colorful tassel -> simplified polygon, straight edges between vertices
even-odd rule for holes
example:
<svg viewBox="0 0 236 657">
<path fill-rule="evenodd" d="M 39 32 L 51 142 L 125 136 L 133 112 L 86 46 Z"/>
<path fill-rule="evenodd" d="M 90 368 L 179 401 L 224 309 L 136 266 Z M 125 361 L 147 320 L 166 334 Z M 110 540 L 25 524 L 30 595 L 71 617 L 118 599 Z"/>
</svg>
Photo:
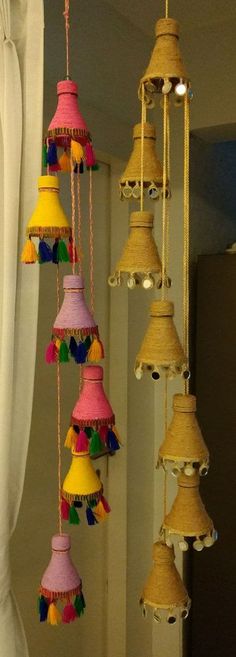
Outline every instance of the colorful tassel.
<svg viewBox="0 0 236 657">
<path fill-rule="evenodd" d="M 80 524 L 80 520 L 77 512 L 73 504 L 71 507 L 70 505 L 69 518 L 69 522 L 70 524 L 74 524 L 78 525 Z"/>
<path fill-rule="evenodd" d="M 84 165 L 82 159 L 79 166 L 79 173 L 82 174 L 84 173 Z"/>
<path fill-rule="evenodd" d="M 71 336 L 69 344 L 69 349 L 72 356 L 75 357 L 77 352 L 77 343 L 74 337 L 72 336 Z"/>
<path fill-rule="evenodd" d="M 69 350 L 66 342 L 64 341 L 62 341 L 60 346 L 59 357 L 59 362 L 69 362 Z"/>
<path fill-rule="evenodd" d="M 39 259 L 39 263 L 42 264 L 46 262 L 51 262 L 52 260 L 52 250 L 50 246 L 42 239 L 40 239 L 39 244 L 38 251 Z"/>
<path fill-rule="evenodd" d="M 120 449 L 120 446 L 116 436 L 114 432 L 110 429 L 109 430 L 107 436 L 107 442 L 108 446 L 111 451 L 116 451 Z"/>
<path fill-rule="evenodd" d="M 81 592 L 81 594 L 76 596 L 74 603 L 74 606 L 79 617 L 83 614 L 84 614 L 84 610 L 86 606 L 83 594 Z"/>
<path fill-rule="evenodd" d="M 104 445 L 105 443 L 105 446 L 107 442 L 108 426 L 105 425 L 100 427 L 99 432 L 100 437 Z"/>
<path fill-rule="evenodd" d="M 59 260 L 58 259 L 58 245 L 59 241 L 57 237 L 53 245 L 52 252 L 52 261 L 54 264 L 58 264 Z"/>
<path fill-rule="evenodd" d="M 66 245 L 64 241 L 60 239 L 58 243 L 58 251 L 57 253 L 59 262 L 69 262 L 69 256 Z"/>
<path fill-rule="evenodd" d="M 87 521 L 89 526 L 91 526 L 98 523 L 98 522 L 94 514 L 93 513 L 92 509 L 89 507 L 87 507 L 86 512 Z"/>
<path fill-rule="evenodd" d="M 74 507 L 77 508 L 82 508 L 83 506 L 83 505 L 82 501 L 78 500 L 75 500 L 74 503 Z"/>
<path fill-rule="evenodd" d="M 47 166 L 47 147 L 45 143 L 43 144 L 42 153 L 42 167 L 46 168 Z"/>
<path fill-rule="evenodd" d="M 93 340 L 90 348 L 88 352 L 88 360 L 91 361 L 96 362 L 104 358 L 104 351 L 102 343 L 98 338 L 96 335 Z"/>
<path fill-rule="evenodd" d="M 81 364 L 85 362 L 86 361 L 87 353 L 86 347 L 84 343 L 80 341 L 77 346 L 76 356 L 75 357 L 76 363 Z"/>
<path fill-rule="evenodd" d="M 72 237 L 70 237 L 69 240 L 68 247 L 68 251 L 70 263 L 76 263 L 78 262 L 78 258 L 76 246 L 74 244 Z"/>
<path fill-rule="evenodd" d="M 85 429 L 84 429 L 88 438 L 91 438 L 93 431 L 92 427 L 85 427 Z"/>
<path fill-rule="evenodd" d="M 67 501 L 63 498 L 61 500 L 61 516 L 63 520 L 67 520 L 69 519 L 70 507 L 70 506 Z"/>
<path fill-rule="evenodd" d="M 98 432 L 94 431 L 91 438 L 90 443 L 90 454 L 91 456 L 97 454 L 101 452 L 103 448 L 103 445 L 101 441 L 100 436 Z"/>
<path fill-rule="evenodd" d="M 86 159 L 86 166 L 90 168 L 91 167 L 93 167 L 96 163 L 96 161 L 92 146 L 89 142 L 87 142 L 85 147 Z"/>
<path fill-rule="evenodd" d="M 45 596 L 40 596 L 39 601 L 39 608 L 40 622 L 43 622 L 47 620 L 48 612 L 48 605 L 46 599 L 43 597 Z"/>
<path fill-rule="evenodd" d="M 110 513 L 111 509 L 105 497 L 102 495 L 101 497 L 101 501 L 103 505 L 104 509 L 107 512 L 105 513 Z"/>
<path fill-rule="evenodd" d="M 60 167 L 57 156 L 57 149 L 56 144 L 55 142 L 51 142 L 49 145 L 49 147 L 47 153 L 47 162 L 51 171 L 56 171 L 60 170 Z"/>
<path fill-rule="evenodd" d="M 55 363 L 57 360 L 57 351 L 56 346 L 53 340 L 49 343 L 49 344 L 46 349 L 45 355 L 45 359 L 48 364 Z"/>
<path fill-rule="evenodd" d="M 84 341 L 85 347 L 86 345 L 86 348 L 87 352 L 90 348 L 91 344 L 91 338 L 89 334 L 88 337 L 87 335 Z"/>
<path fill-rule="evenodd" d="M 64 623 L 68 623 L 72 622 L 76 619 L 78 615 L 76 610 L 72 603 L 68 603 L 64 608 L 62 614 L 62 622 Z"/>
<path fill-rule="evenodd" d="M 57 337 L 55 341 L 55 345 L 58 352 L 60 351 L 61 342 L 60 338 Z"/>
<path fill-rule="evenodd" d="M 83 149 L 80 143 L 74 140 L 71 140 L 71 155 L 73 162 L 80 164 L 80 163 L 83 158 Z"/>
<path fill-rule="evenodd" d="M 89 441 L 85 431 L 81 430 L 78 436 L 76 443 L 75 451 L 78 452 L 87 452 L 89 448 Z"/>
<path fill-rule="evenodd" d="M 63 153 L 59 159 L 59 163 L 60 165 L 61 171 L 66 172 L 71 172 L 71 162 L 70 157 L 66 148 Z"/>
<path fill-rule="evenodd" d="M 73 170 L 76 175 L 78 172 L 78 164 L 76 163 Z"/>
<path fill-rule="evenodd" d="M 97 518 L 99 522 L 104 520 L 105 519 L 107 514 L 103 505 L 100 499 L 99 501 L 96 506 L 97 507 L 94 507 L 93 511 Z"/>
<path fill-rule="evenodd" d="M 75 442 L 77 438 L 77 434 L 72 426 L 70 426 L 70 428 L 68 430 L 65 441 L 64 446 L 70 449 L 72 449 L 72 447 L 74 447 Z"/>
<path fill-rule="evenodd" d="M 61 615 L 55 603 L 53 602 L 48 606 L 47 622 L 52 625 L 57 625 L 61 623 Z"/>
<path fill-rule="evenodd" d="M 99 170 L 99 166 L 97 162 L 92 166 L 92 171 L 98 171 Z"/>
<path fill-rule="evenodd" d="M 26 264 L 32 264 L 38 261 L 38 257 L 35 246 L 30 237 L 26 240 L 26 241 L 22 251 L 21 258 L 21 262 L 22 262 Z"/>
</svg>

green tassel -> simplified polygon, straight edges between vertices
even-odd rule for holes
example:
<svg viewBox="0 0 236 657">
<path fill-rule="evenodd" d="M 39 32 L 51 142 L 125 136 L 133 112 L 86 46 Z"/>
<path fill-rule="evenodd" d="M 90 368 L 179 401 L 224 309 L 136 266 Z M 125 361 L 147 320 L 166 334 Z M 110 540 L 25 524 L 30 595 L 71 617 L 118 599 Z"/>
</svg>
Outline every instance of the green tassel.
<svg viewBox="0 0 236 657">
<path fill-rule="evenodd" d="M 90 335 L 89 335 L 85 338 L 84 343 L 85 344 L 87 351 L 88 351 L 91 345 L 91 341 L 92 343 Z"/>
<path fill-rule="evenodd" d="M 62 341 L 60 346 L 59 357 L 59 362 L 69 362 L 69 350 L 66 342 L 64 341 Z"/>
<path fill-rule="evenodd" d="M 82 595 L 77 595 L 74 602 L 74 606 L 79 617 L 83 614 L 84 614 L 85 603 L 83 595 L 81 594 Z"/>
<path fill-rule="evenodd" d="M 85 429 L 84 429 L 86 434 L 88 438 L 91 438 L 93 431 L 92 427 L 85 427 Z"/>
<path fill-rule="evenodd" d="M 98 500 L 94 499 L 92 499 L 88 501 L 88 506 L 91 508 L 93 508 L 97 506 Z"/>
<path fill-rule="evenodd" d="M 47 166 L 47 147 L 45 143 L 43 144 L 42 153 L 42 166 L 46 168 Z"/>
<path fill-rule="evenodd" d="M 57 253 L 59 262 L 69 262 L 69 256 L 65 242 L 63 240 L 59 240 L 58 245 L 58 251 Z"/>
<path fill-rule="evenodd" d="M 94 431 L 91 438 L 90 443 L 90 455 L 94 455 L 102 451 L 103 445 L 103 444 L 101 441 L 100 436 L 98 432 Z"/>
<path fill-rule="evenodd" d="M 70 524 L 74 524 L 78 525 L 80 524 L 80 520 L 77 512 L 74 506 L 72 506 L 74 505 L 70 506 L 69 517 L 69 522 Z"/>
</svg>

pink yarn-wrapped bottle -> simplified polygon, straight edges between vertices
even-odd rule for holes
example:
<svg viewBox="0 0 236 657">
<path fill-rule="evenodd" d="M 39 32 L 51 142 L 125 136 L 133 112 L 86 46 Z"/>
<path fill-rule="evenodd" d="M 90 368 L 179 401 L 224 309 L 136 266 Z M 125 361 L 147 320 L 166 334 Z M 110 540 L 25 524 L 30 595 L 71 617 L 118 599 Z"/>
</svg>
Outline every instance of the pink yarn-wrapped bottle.
<svg viewBox="0 0 236 657">
<path fill-rule="evenodd" d="M 89 141 L 89 134 L 87 126 L 80 112 L 78 104 L 78 87 L 75 81 L 69 80 L 65 80 L 57 82 L 57 87 L 58 103 L 56 111 L 50 123 L 48 130 L 49 138 L 53 139 L 58 146 L 64 147 L 69 146 L 71 137 L 72 138 L 84 145 Z"/>
<path fill-rule="evenodd" d="M 83 370 L 83 385 L 81 393 L 72 413 L 72 424 L 82 427 L 92 426 L 98 428 L 107 425 L 113 425 L 115 422 L 115 417 L 111 406 L 105 394 L 103 386 L 103 368 L 100 366 L 86 366 Z"/>
<path fill-rule="evenodd" d="M 69 553 L 71 545 L 70 535 L 65 534 L 60 534 L 52 536 L 52 554 L 50 562 L 42 578 L 39 591 L 40 595 L 39 605 L 40 621 L 47 621 L 53 625 L 57 625 L 62 621 L 67 623 L 72 621 L 84 611 L 85 604 L 82 592 L 82 585 L 80 577 L 72 561 Z M 59 600 L 63 601 L 64 607 L 61 615 L 56 605 Z"/>
<path fill-rule="evenodd" d="M 90 312 L 85 300 L 84 293 L 84 282 L 82 276 L 78 275 L 66 275 L 63 279 L 63 286 L 65 294 L 61 308 L 54 323 L 53 330 L 53 334 L 64 339 L 65 336 L 77 336 L 81 337 L 94 334 L 98 336 L 98 328 Z"/>
</svg>

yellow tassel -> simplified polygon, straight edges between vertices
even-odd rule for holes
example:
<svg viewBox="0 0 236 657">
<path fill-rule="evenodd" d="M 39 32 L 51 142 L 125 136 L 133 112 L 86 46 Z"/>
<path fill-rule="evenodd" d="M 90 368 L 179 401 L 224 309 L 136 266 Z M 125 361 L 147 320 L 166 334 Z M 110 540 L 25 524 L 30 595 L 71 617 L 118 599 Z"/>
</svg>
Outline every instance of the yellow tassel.
<svg viewBox="0 0 236 657">
<path fill-rule="evenodd" d="M 71 156 L 73 161 L 79 164 L 83 158 L 83 149 L 80 143 L 76 141 L 72 140 L 71 141 Z"/>
<path fill-rule="evenodd" d="M 38 258 L 38 257 L 35 246 L 31 239 L 27 239 L 22 252 L 21 257 L 21 262 L 28 264 L 31 264 L 37 262 Z"/>
<path fill-rule="evenodd" d="M 101 501 L 99 501 L 97 505 L 92 509 L 94 514 L 95 514 L 97 519 L 99 522 L 104 520 L 106 518 L 107 514 L 105 510 Z"/>
<path fill-rule="evenodd" d="M 74 430 L 72 426 L 71 426 L 68 431 L 66 437 L 64 444 L 64 446 L 70 449 L 73 447 L 78 436 L 76 432 Z"/>
<path fill-rule="evenodd" d="M 96 362 L 104 358 L 104 351 L 103 346 L 100 340 L 95 336 L 88 352 L 88 361 L 95 362 Z"/>
<path fill-rule="evenodd" d="M 70 172 L 71 170 L 71 162 L 70 157 L 67 150 L 65 150 L 59 159 L 59 162 L 61 170 L 65 172 Z"/>
<path fill-rule="evenodd" d="M 55 341 L 55 344 L 58 351 L 60 351 L 61 341 L 58 337 Z"/>
<path fill-rule="evenodd" d="M 57 625 L 61 623 L 61 615 L 55 604 L 56 603 L 51 603 L 48 608 L 47 621 L 49 624 L 53 625 Z"/>
</svg>

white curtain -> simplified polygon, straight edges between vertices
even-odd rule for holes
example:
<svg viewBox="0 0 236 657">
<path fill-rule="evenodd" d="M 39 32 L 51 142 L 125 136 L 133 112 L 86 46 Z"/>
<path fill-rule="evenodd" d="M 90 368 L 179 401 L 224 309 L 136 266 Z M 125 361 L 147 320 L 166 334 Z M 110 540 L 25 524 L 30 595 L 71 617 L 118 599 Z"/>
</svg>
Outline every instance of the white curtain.
<svg viewBox="0 0 236 657">
<path fill-rule="evenodd" d="M 19 264 L 20 252 L 24 241 L 25 225 L 34 207 L 37 196 L 37 180 L 41 167 L 42 114 L 43 90 L 43 0 L 0 0 L 0 498 L 1 502 L 0 523 L 0 656 L 5 657 L 26 657 L 28 653 L 25 636 L 16 602 L 11 587 L 9 552 L 10 539 L 15 527 L 22 495 L 29 437 L 33 394 L 37 327 L 38 289 L 38 266 Z M 30 546 L 26 545 L 26 549 L 30 552 Z"/>
</svg>

